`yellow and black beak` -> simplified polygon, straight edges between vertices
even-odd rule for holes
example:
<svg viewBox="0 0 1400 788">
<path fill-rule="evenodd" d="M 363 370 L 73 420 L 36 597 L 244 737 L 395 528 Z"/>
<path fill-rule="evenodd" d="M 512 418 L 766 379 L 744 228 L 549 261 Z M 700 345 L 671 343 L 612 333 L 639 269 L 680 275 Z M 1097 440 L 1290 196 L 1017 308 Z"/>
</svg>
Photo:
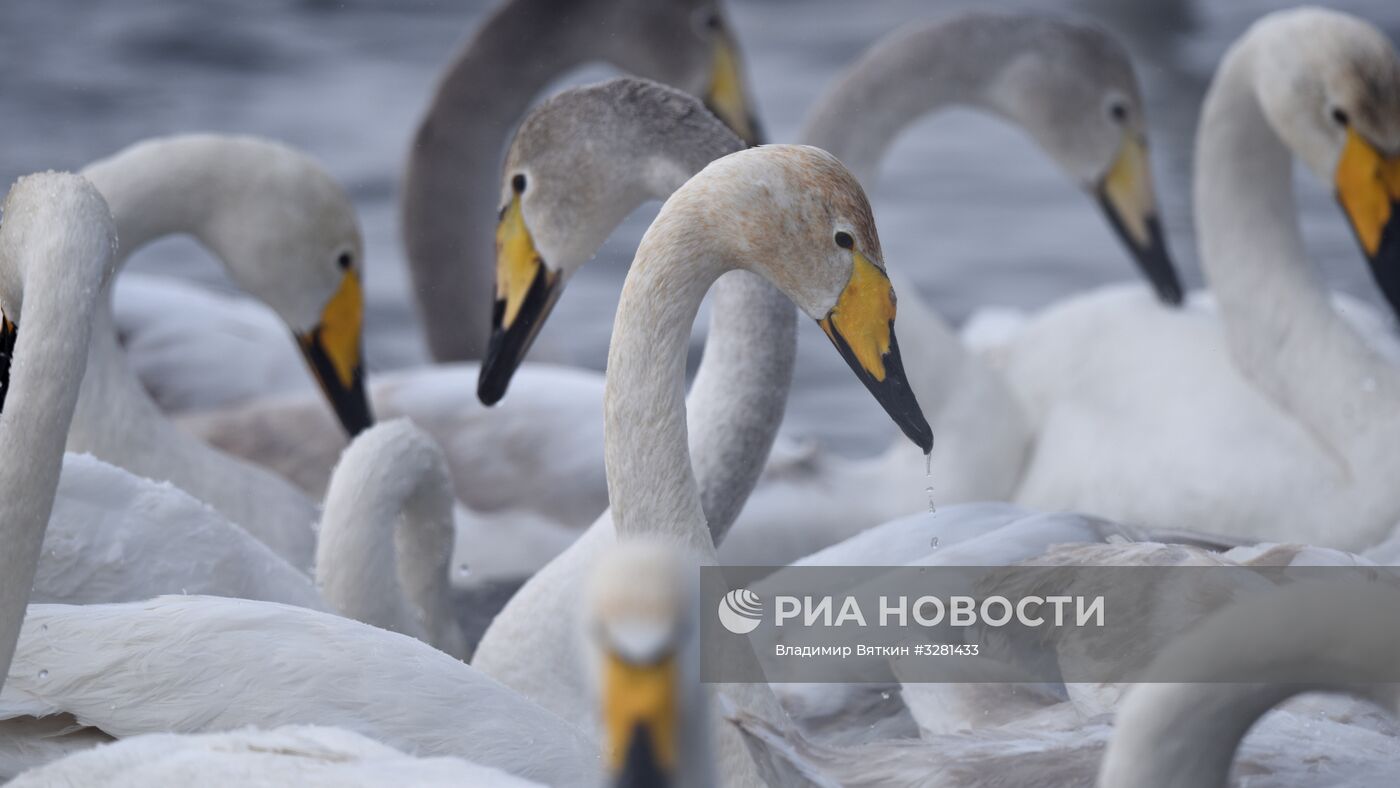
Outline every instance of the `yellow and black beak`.
<svg viewBox="0 0 1400 788">
<path fill-rule="evenodd" d="M 1357 238 L 1370 264 L 1374 278 L 1394 310 L 1400 314 L 1400 155 L 1383 157 L 1378 150 L 1353 129 L 1349 129 L 1347 138 L 1335 175 L 1337 198 L 1346 213 Z"/>
<path fill-rule="evenodd" d="M 0 412 L 3 412 L 5 401 L 10 387 L 11 369 L 18 331 L 17 325 L 0 313 Z"/>
<path fill-rule="evenodd" d="M 853 251 L 853 269 L 851 277 L 831 311 L 818 323 L 852 369 L 907 437 L 927 453 L 933 448 L 933 434 L 907 381 L 894 331 L 896 304 L 894 292 L 886 273 L 857 251 Z"/>
<path fill-rule="evenodd" d="M 674 783 L 677 772 L 679 741 L 679 701 L 677 692 L 678 672 L 676 656 L 671 653 L 650 664 L 639 664 L 610 652 L 606 657 L 604 684 L 604 723 L 611 785 L 629 788 L 667 786 Z"/>
<path fill-rule="evenodd" d="M 537 336 L 563 289 L 560 273 L 548 270 L 536 249 L 522 212 L 520 195 L 515 195 L 501 214 L 496 233 L 497 270 L 496 293 L 489 344 L 479 372 L 478 397 L 483 404 L 493 405 L 503 397 L 513 375 Z"/>
<path fill-rule="evenodd" d="M 1097 198 L 1111 225 L 1130 251 L 1142 272 L 1151 283 L 1160 301 L 1170 305 L 1180 305 L 1183 299 L 1183 289 L 1168 250 L 1158 215 L 1145 142 L 1137 135 L 1130 133 L 1124 136 L 1117 158 L 1097 187 Z"/>
<path fill-rule="evenodd" d="M 710 111 L 727 125 L 750 147 L 762 144 L 763 136 L 758 120 L 751 110 L 745 92 L 741 58 L 737 45 L 727 30 L 721 27 L 715 30 L 710 80 L 704 96 L 704 103 Z"/>
<path fill-rule="evenodd" d="M 363 309 L 363 296 L 357 274 L 348 269 L 343 275 L 340 286 L 325 307 L 320 321 L 310 332 L 297 334 L 296 338 L 306 360 L 345 430 L 352 437 L 373 425 L 374 421 L 366 395 L 361 353 Z"/>
</svg>

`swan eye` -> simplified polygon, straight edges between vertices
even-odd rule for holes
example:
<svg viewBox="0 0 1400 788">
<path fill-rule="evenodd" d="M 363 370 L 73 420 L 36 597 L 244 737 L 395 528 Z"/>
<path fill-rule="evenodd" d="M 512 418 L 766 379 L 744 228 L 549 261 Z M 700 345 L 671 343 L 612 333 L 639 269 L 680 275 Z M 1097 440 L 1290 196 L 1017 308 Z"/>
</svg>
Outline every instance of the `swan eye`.
<svg viewBox="0 0 1400 788">
<path fill-rule="evenodd" d="M 1121 101 L 1114 101 L 1109 104 L 1108 109 L 1109 117 L 1115 122 L 1120 124 L 1126 122 L 1128 115 L 1128 109 L 1125 103 Z"/>
<path fill-rule="evenodd" d="M 353 264 L 353 258 L 352 254 L 348 252 L 341 253 L 336 261 L 341 270 L 349 270 Z"/>
<path fill-rule="evenodd" d="M 1334 107 L 1331 112 L 1331 117 L 1335 123 L 1344 128 L 1348 126 L 1350 121 L 1348 113 L 1343 109 L 1339 107 Z"/>
<path fill-rule="evenodd" d="M 704 23 L 706 28 L 713 31 L 717 31 L 721 29 L 722 25 L 722 21 L 718 13 L 712 13 L 707 16 Z"/>
<path fill-rule="evenodd" d="M 512 177 L 511 183 L 513 191 L 517 194 L 521 194 L 525 191 L 527 183 L 525 174 L 517 174 Z"/>
<path fill-rule="evenodd" d="M 836 244 L 843 249 L 852 249 L 854 246 L 854 239 L 850 234 L 844 231 L 839 231 L 835 233 L 834 239 Z"/>
</svg>

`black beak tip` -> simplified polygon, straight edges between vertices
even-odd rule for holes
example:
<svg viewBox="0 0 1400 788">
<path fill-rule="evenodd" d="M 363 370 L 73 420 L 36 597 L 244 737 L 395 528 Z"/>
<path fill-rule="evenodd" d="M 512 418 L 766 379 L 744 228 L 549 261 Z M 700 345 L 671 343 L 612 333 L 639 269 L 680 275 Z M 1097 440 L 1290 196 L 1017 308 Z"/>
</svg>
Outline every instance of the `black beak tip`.
<svg viewBox="0 0 1400 788">
<path fill-rule="evenodd" d="M 917 413 L 901 421 L 900 426 L 905 435 L 912 441 L 926 454 L 931 453 L 934 442 L 934 437 L 930 426 L 921 413 Z"/>
<path fill-rule="evenodd" d="M 488 406 L 495 406 L 504 396 L 509 386 L 509 375 L 500 374 L 495 364 L 489 358 L 482 365 L 478 381 L 477 395 L 482 404 Z"/>
</svg>

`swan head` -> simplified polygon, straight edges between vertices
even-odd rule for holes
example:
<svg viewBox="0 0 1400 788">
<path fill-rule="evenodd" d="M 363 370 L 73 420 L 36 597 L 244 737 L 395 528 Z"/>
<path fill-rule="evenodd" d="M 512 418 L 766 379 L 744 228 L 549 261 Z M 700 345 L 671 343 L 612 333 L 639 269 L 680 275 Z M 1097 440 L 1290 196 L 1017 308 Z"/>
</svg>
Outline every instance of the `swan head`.
<svg viewBox="0 0 1400 788">
<path fill-rule="evenodd" d="M 668 252 L 684 258 L 709 256 L 763 275 L 819 325 L 855 373 L 909 439 L 928 453 L 934 438 L 906 378 L 895 333 L 896 296 L 888 278 L 873 217 L 866 195 L 854 176 L 832 155 L 815 147 L 799 145 L 769 145 L 738 152 L 715 160 L 674 194 L 643 240 L 674 245 Z"/>
<path fill-rule="evenodd" d="M 744 147 L 742 142 L 692 95 L 652 81 L 622 78 L 560 92 L 530 113 L 517 132 L 508 151 L 502 177 L 499 221 L 496 233 L 496 291 L 489 345 L 479 373 L 478 397 L 488 406 L 499 401 L 572 275 L 591 259 L 611 231 L 637 206 L 649 199 L 663 199 L 688 179 L 700 163 Z M 674 146 L 685 146 L 685 161 L 679 161 L 670 152 Z"/>
<path fill-rule="evenodd" d="M 1097 27 L 1037 17 L 1026 23 L 1038 25 L 1031 45 L 1004 67 L 986 91 L 991 108 L 1024 128 L 1073 181 L 1092 194 L 1162 302 L 1174 305 L 1182 303 L 1183 291 L 1162 231 L 1149 163 L 1144 105 L 1130 57 L 1116 39 Z"/>
<path fill-rule="evenodd" d="M 685 581 L 695 575 L 694 565 L 687 567 L 675 545 L 652 539 L 628 539 L 611 546 L 592 570 L 585 599 L 584 631 L 600 701 L 605 758 L 612 785 L 670 785 L 702 755 L 690 741 L 701 732 L 694 724 L 702 699 L 690 649 L 694 630 L 692 594 Z"/>
<path fill-rule="evenodd" d="M 1400 310 L 1400 58 L 1384 33 L 1369 23 L 1342 13 L 1312 7 L 1270 15 L 1254 25 L 1246 39 L 1257 47 L 1254 74 L 1261 108 L 1278 135 L 1316 177 L 1332 186 L 1384 293 L 1394 308 Z"/>
<path fill-rule="evenodd" d="M 56 287 L 61 281 L 99 293 L 107 286 L 115 268 L 117 236 L 109 206 L 94 186 L 84 177 L 69 173 L 47 172 L 21 177 L 12 187 L 0 207 L 0 412 L 3 408 L 23 315 L 26 284 L 38 286 L 47 281 Z M 101 272 L 97 281 L 84 282 L 86 270 L 93 268 Z M 74 271 L 73 261 L 81 261 L 82 270 Z M 70 308 L 81 309 L 81 304 L 70 304 Z"/>
<path fill-rule="evenodd" d="M 615 17 L 607 29 L 635 31 L 635 35 L 610 37 L 599 43 L 607 49 L 607 59 L 625 71 L 655 79 L 701 97 L 708 108 L 749 145 L 762 143 L 762 131 L 750 105 L 741 55 L 725 13 L 718 0 L 622 0 L 608 4 L 607 12 Z"/>
<path fill-rule="evenodd" d="M 346 431 L 353 436 L 374 423 L 365 390 L 362 351 L 363 293 L 363 245 L 354 208 L 344 190 L 314 160 L 288 147 L 259 139 L 209 137 L 208 151 L 242 163 L 243 171 L 227 176 L 220 203 L 197 233 L 201 241 L 225 262 L 235 283 L 271 307 L 291 329 L 306 361 Z"/>
</svg>

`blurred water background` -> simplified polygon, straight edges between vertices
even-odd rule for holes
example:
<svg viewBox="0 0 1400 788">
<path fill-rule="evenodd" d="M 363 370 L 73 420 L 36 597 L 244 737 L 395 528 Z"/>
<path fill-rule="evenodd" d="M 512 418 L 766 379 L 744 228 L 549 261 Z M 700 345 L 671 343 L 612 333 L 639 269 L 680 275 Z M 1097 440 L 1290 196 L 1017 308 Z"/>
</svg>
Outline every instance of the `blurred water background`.
<svg viewBox="0 0 1400 788">
<path fill-rule="evenodd" d="M 395 204 L 408 142 L 442 68 L 495 2 L 422 0 L 8 0 L 0 6 L 0 181 L 42 169 L 74 169 L 148 136 L 193 131 L 242 132 L 282 139 L 315 155 L 352 192 L 367 244 L 367 354 L 372 371 L 411 366 L 426 361 L 399 243 Z M 1033 309 L 1101 284 L 1134 278 L 1133 267 L 1091 201 L 1018 131 L 970 111 L 951 111 L 919 122 L 896 142 L 877 184 L 868 184 L 888 264 L 912 275 L 924 299 L 955 324 L 989 304 Z M 832 78 L 881 36 L 909 22 L 938 19 L 962 8 L 1033 9 L 1097 20 L 1123 37 L 1133 55 L 1146 96 L 1156 182 L 1173 253 L 1190 287 L 1200 286 L 1189 201 L 1191 146 L 1200 100 L 1222 52 L 1259 15 L 1291 4 L 1264 0 L 1064 0 L 959 2 L 928 0 L 726 0 L 735 30 L 743 46 L 762 121 L 773 141 L 793 141 L 807 109 Z M 785 429 L 790 436 L 815 436 L 846 453 L 867 453 L 885 447 L 895 431 L 815 326 L 802 325 L 800 362 Z M 601 369 L 622 279 L 636 244 L 658 206 L 639 209 L 577 277 L 541 337 L 535 356 Z M 1334 286 L 1378 303 L 1366 267 L 1327 187 L 1299 173 L 1304 233 Z M 215 289 L 235 289 L 217 266 L 191 241 L 176 238 L 149 247 L 132 268 L 194 279 Z M 1395 39 L 1400 35 L 1400 4 L 1392 0 L 1341 0 L 1328 5 L 1369 18 Z M 611 76 L 610 68 L 591 66 L 560 80 L 559 87 Z M 917 352 L 917 337 L 900 335 L 905 353 Z"/>
</svg>

